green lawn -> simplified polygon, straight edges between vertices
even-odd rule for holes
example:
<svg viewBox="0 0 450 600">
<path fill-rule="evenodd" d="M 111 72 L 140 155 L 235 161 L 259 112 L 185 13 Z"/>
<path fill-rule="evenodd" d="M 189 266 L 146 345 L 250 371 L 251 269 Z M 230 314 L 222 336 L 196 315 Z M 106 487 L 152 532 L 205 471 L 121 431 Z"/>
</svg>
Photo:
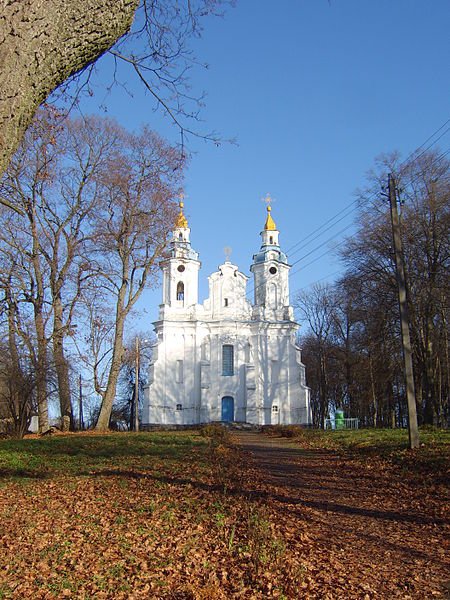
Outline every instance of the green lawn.
<svg viewBox="0 0 450 600">
<path fill-rule="evenodd" d="M 201 463 L 201 455 L 206 451 L 206 440 L 197 433 L 187 432 L 162 432 L 160 433 L 117 433 L 106 435 L 85 434 L 57 435 L 40 438 L 26 438 L 22 440 L 0 440 L 0 477 L 31 478 L 44 478 L 61 475 L 83 476 L 99 469 L 130 468 L 150 468 L 163 462 L 167 466 L 179 464 L 181 459 L 191 460 L 194 458 Z"/>
</svg>

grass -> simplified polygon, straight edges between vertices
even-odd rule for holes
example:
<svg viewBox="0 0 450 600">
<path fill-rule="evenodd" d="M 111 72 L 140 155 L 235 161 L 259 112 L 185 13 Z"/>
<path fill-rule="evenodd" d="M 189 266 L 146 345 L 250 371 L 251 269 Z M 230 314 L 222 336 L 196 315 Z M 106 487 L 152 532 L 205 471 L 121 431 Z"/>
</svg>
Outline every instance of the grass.
<svg viewBox="0 0 450 600">
<path fill-rule="evenodd" d="M 369 429 L 347 430 L 309 430 L 296 426 L 274 426 L 266 429 L 265 433 L 272 436 L 288 437 L 306 448 L 314 448 L 348 454 L 354 457 L 366 460 L 371 459 L 381 459 L 415 476 L 429 475 L 442 482 L 446 481 L 450 454 L 450 431 L 431 427 L 420 428 L 420 448 L 409 450 L 408 430 L 404 429 Z"/>
<path fill-rule="evenodd" d="M 270 436 L 279 436 L 302 440 L 325 448 L 346 450 L 363 449 L 369 449 L 382 453 L 408 448 L 408 433 L 406 429 L 369 429 L 347 430 L 316 430 L 306 429 L 299 426 L 273 426 L 265 429 L 264 433 Z M 450 431 L 442 429 L 425 427 L 420 429 L 420 442 L 422 447 L 446 446 L 450 444 Z"/>
<path fill-rule="evenodd" d="M 158 467 L 162 460 L 165 465 L 179 463 L 184 456 L 188 461 L 192 451 L 200 453 L 206 448 L 206 440 L 193 432 L 162 432 L 160 433 L 127 433 L 104 435 L 83 434 L 63 435 L 41 438 L 27 438 L 23 440 L 0 440 L 0 478 L 46 478 L 64 475 L 76 476 L 89 474 L 96 470 L 137 468 Z"/>
</svg>

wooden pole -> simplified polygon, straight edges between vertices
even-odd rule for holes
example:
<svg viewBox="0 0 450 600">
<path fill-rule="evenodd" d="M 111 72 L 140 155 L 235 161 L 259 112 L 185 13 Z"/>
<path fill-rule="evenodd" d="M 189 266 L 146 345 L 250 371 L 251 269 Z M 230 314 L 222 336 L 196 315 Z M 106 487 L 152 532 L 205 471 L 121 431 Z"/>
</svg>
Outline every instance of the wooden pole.
<svg viewBox="0 0 450 600">
<path fill-rule="evenodd" d="M 412 351 L 410 337 L 409 315 L 407 301 L 405 272 L 404 269 L 404 262 L 397 204 L 395 180 L 390 173 L 388 181 L 391 218 L 395 258 L 401 328 L 402 343 L 404 362 L 408 411 L 408 422 L 409 442 L 410 448 L 415 448 L 419 446 L 419 434 L 418 427 L 413 369 Z"/>
</svg>

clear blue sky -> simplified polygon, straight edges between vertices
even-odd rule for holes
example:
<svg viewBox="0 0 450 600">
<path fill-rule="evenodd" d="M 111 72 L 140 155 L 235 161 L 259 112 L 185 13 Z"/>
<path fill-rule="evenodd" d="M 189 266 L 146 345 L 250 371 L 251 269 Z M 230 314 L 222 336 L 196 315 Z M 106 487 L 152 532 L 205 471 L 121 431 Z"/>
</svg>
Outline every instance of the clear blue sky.
<svg viewBox="0 0 450 600">
<path fill-rule="evenodd" d="M 286 251 L 354 200 L 353 191 L 364 182 L 365 174 L 379 153 L 397 150 L 406 156 L 450 117 L 449 60 L 450 0 L 238 0 L 235 8 L 227 10 L 224 18 L 210 18 L 205 22 L 203 38 L 193 43 L 198 60 L 208 62 L 211 68 L 192 72 L 193 92 L 207 91 L 207 105 L 202 114 L 205 130 L 219 130 L 225 138 L 236 137 L 237 145 L 224 144 L 219 147 L 196 140 L 189 145 L 194 152 L 186 178 L 186 211 L 192 231 L 191 240 L 202 261 L 200 295 L 203 300 L 207 291 L 207 277 L 224 259 L 223 247 L 232 247 L 232 260 L 248 275 L 252 254 L 258 250 L 265 212 L 261 198 L 268 192 L 276 199 L 272 213 L 280 232 L 280 243 Z M 324 244 L 292 269 L 291 295 L 318 280 L 334 280 L 340 267 L 332 252 L 317 258 L 351 232 L 337 233 L 353 220 L 354 212 L 321 237 L 290 257 L 291 263 L 321 244 Z M 179 134 L 161 114 L 153 112 L 151 100 L 130 73 L 128 83 L 133 99 L 117 88 L 107 99 L 108 113 L 132 130 L 145 122 L 175 143 Z M 156 316 L 161 289 L 145 294 L 137 329 L 149 331 Z M 83 112 L 96 112 L 105 95 L 99 86 L 93 98 L 82 102 Z M 111 73 L 107 59 L 99 64 L 99 81 Z M 450 146 L 449 132 L 438 143 L 443 151 Z M 335 233 L 335 241 L 325 243 Z"/>
</svg>

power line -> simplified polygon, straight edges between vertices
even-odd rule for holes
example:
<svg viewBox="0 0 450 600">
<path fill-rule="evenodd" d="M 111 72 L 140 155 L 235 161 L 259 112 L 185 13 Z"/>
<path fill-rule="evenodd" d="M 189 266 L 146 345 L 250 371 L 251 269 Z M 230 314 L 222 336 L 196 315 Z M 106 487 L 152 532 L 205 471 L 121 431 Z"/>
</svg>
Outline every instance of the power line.
<svg viewBox="0 0 450 600">
<path fill-rule="evenodd" d="M 328 279 L 342 272 L 341 269 L 339 269 L 322 277 L 301 287 L 296 290 L 297 293 L 301 291 L 305 290 L 318 283 L 326 279 Z M 296 274 L 298 272 L 302 269 L 298 269 L 298 270 L 291 273 L 290 275 L 292 276 Z"/>
<path fill-rule="evenodd" d="M 413 157 L 418 150 L 419 150 L 426 144 L 438 133 L 445 127 L 450 123 L 450 118 L 444 123 L 425 140 L 424 142 L 408 155 L 404 161 L 402 161 L 401 165 L 405 165 L 409 160 L 409 159 Z M 422 152 L 417 156 L 414 158 L 417 159 L 433 145 L 443 137 L 450 129 L 450 127 L 445 130 L 445 132 L 440 136 Z"/>
<path fill-rule="evenodd" d="M 286 251 L 288 255 L 294 248 L 298 248 L 291 254 L 294 254 L 310 244 L 320 237 L 352 213 L 358 206 L 359 200 L 355 199 L 323 224 L 314 230 L 307 236 L 297 242 Z M 292 263 L 291 268 L 297 264 L 352 227 L 354 223 L 350 223 L 345 227 L 301 257 Z M 411 157 L 441 131 L 446 125 L 450 123 L 450 118 L 435 131 L 400 164 L 400 168 L 404 168 Z M 314 263 L 327 254 L 342 246 L 345 240 L 343 241 L 324 252 L 305 265 L 289 274 L 292 276 Z M 418 155 L 414 159 L 416 160 L 426 152 L 442 138 L 450 130 L 450 126 Z M 450 147 L 432 160 L 431 166 L 442 159 L 450 152 Z M 374 198 L 380 192 L 374 191 L 368 196 L 367 200 Z M 252 293 L 267 282 L 265 282 L 248 291 L 247 295 Z M 420 177 L 420 174 L 410 182 L 413 183 Z M 322 232 L 313 237 L 317 232 Z M 340 220 L 335 219 L 341 216 Z"/>
<path fill-rule="evenodd" d="M 353 201 L 320 226 L 311 232 L 310 234 L 287 249 L 286 253 L 289 254 L 295 248 L 300 244 L 305 242 L 316 233 L 322 229 L 332 221 L 348 210 L 351 207 L 359 202 L 358 199 L 356 199 Z M 346 215 L 334 223 L 336 224 L 339 222 L 349 214 L 355 210 L 356 206 Z M 333 223 L 327 230 L 333 226 Z"/>
<path fill-rule="evenodd" d="M 323 242 L 317 246 L 309 252 L 298 259 L 294 262 L 293 262 L 291 266 L 298 264 L 299 262 L 313 253 L 317 250 L 321 248 L 325 244 L 331 241 L 336 237 L 345 231 L 353 226 L 353 224 L 349 224 L 330 238 L 324 242 Z M 431 165 L 436 163 L 450 153 L 450 148 L 449 148 L 443 152 L 433 159 Z M 341 219 L 332 225 L 322 232 L 323 233 L 328 230 L 344 218 L 343 216 Z M 368 200 L 377 195 L 379 192 L 374 192 L 369 196 Z M 343 211 L 331 219 L 324 223 L 321 227 L 325 226 L 331 220 L 343 212 Z M 420 174 L 414 178 L 410 183 L 414 183 L 420 176 Z M 322 256 L 336 248 L 336 246 L 333 248 L 326 251 Z M 308 265 L 304 265 L 302 268 L 308 266 L 313 263 L 308 263 Z M 319 237 L 320 235 L 315 237 L 310 243 Z M 345 208 L 350 208 L 348 207 L 355 203 L 353 202 Z M 441 136 L 435 141 L 437 142 L 442 136 Z M 304 247 L 303 245 L 299 250 Z M 450 130 L 450 127 L 447 129 Z M 308 245 L 310 244 L 305 244 Z"/>
<path fill-rule="evenodd" d="M 326 240 L 315 247 L 307 253 L 299 258 L 291 264 L 291 268 L 312 254 L 317 250 L 323 247 L 323 246 L 331 241 L 343 233 L 347 230 L 354 226 L 352 222 L 343 228 L 332 236 Z"/>
<path fill-rule="evenodd" d="M 331 229 L 340 222 L 349 216 L 356 208 L 352 208 L 350 211 L 345 214 L 338 220 L 331 224 L 312 240 L 310 242 L 304 243 L 291 253 L 291 247 L 287 252 L 290 256 L 294 255 L 302 249 L 307 246 L 316 239 Z M 329 221 L 320 227 L 323 228 Z M 305 238 L 304 242 L 309 238 Z M 311 237 L 311 233 L 308 237 Z M 295 245 L 297 245 L 301 242 L 299 242 Z"/>
<path fill-rule="evenodd" d="M 358 206 L 360 200 L 356 199 L 350 203 L 320 226 L 314 230 L 304 238 L 300 240 L 287 249 L 285 253 L 292 255 L 312 242 L 352 213 Z M 450 123 L 450 118 L 445 122 L 425 140 L 422 144 L 415 148 L 399 166 L 399 169 L 405 168 L 410 158 L 431 140 L 444 128 Z M 423 150 L 419 155 L 415 156 L 415 160 L 424 154 L 444 136 L 450 130 L 449 126 L 444 132 Z M 378 194 L 378 192 L 372 192 L 367 200 L 369 200 Z M 311 241 L 307 243 L 308 240 L 318 232 L 322 232 L 320 234 L 314 237 Z M 348 213 L 337 220 L 336 219 L 344 213 Z M 300 245 L 302 245 L 295 252 L 291 252 Z M 324 228 L 328 225 L 330 226 L 325 229 Z M 439 156 L 436 160 L 440 158 Z"/>
</svg>

